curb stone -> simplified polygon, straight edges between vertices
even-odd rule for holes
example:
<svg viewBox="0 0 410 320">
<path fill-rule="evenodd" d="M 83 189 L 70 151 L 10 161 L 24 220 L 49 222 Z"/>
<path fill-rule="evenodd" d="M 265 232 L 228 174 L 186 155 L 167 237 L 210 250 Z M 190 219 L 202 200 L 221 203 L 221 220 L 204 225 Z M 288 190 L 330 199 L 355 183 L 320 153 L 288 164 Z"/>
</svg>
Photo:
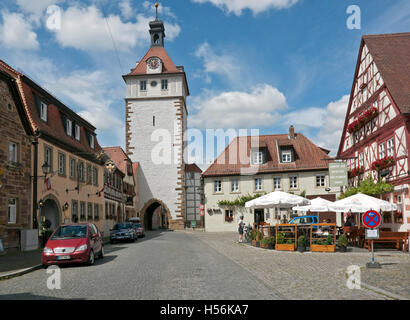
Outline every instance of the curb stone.
<svg viewBox="0 0 410 320">
<path fill-rule="evenodd" d="M 43 266 L 40 264 L 38 265 L 24 269 L 18 270 L 19 271 L 14 271 L 4 275 L 0 275 L 0 281 L 9 279 L 27 274 L 34 271 L 41 269 Z"/>
</svg>

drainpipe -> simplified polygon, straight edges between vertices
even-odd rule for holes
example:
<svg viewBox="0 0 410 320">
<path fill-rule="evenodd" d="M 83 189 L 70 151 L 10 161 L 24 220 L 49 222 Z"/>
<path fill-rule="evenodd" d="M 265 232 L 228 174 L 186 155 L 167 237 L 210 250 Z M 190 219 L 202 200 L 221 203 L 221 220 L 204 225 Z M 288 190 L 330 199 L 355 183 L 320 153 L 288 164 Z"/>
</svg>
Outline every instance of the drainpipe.
<svg viewBox="0 0 410 320">
<path fill-rule="evenodd" d="M 34 141 L 32 143 L 34 147 L 34 158 L 33 179 L 33 201 L 32 205 L 33 223 L 33 229 L 38 229 L 37 216 L 37 189 L 38 169 L 38 138 L 36 137 Z"/>
</svg>

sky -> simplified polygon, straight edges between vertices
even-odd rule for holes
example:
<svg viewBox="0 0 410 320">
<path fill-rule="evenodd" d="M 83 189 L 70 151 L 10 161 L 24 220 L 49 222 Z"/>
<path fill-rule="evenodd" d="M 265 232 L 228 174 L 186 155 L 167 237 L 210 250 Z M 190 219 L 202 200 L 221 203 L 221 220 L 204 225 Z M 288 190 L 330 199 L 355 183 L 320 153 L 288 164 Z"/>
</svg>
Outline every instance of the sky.
<svg viewBox="0 0 410 320">
<path fill-rule="evenodd" d="M 362 35 L 410 31 L 410 1 L 405 0 L 188 0 L 160 0 L 159 18 L 164 21 L 166 30 L 165 48 L 175 64 L 184 65 L 191 94 L 187 101 L 189 114 L 188 127 L 204 133 L 206 129 L 232 129 L 239 135 L 239 129 L 259 129 L 260 134 L 274 134 L 287 133 L 290 125 L 320 146 L 329 149 L 335 156 L 340 140 Z M 15 68 L 22 71 L 91 123 L 97 128 L 98 140 L 102 146 L 125 146 L 125 85 L 121 75 L 127 74 L 143 56 L 150 46 L 148 22 L 155 18 L 154 1 L 136 0 L 2 0 L 0 4 L 0 58 Z M 209 147 L 199 156 L 189 158 L 187 162 L 197 161 L 203 169 L 226 145 L 221 145 L 214 148 Z M 192 150 L 207 147 L 204 140 L 191 139 Z M 360 21 L 351 16 L 360 8 Z M 61 13 L 61 20 L 55 19 L 57 10 Z M 347 9 L 353 5 L 357 6 L 354 12 Z M 349 21 L 354 23 L 354 28 L 348 26 Z"/>
</svg>

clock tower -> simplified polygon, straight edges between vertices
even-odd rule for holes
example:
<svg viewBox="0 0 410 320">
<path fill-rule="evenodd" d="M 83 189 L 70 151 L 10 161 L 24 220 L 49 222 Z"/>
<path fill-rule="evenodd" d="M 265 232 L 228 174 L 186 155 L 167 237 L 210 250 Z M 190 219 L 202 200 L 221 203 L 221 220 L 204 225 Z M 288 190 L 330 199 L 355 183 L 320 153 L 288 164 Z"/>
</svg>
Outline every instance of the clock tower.
<svg viewBox="0 0 410 320">
<path fill-rule="evenodd" d="M 175 66 L 164 48 L 165 30 L 164 23 L 158 19 L 158 12 L 156 20 L 149 23 L 151 40 L 151 46 L 145 55 L 128 74 L 123 76 L 126 86 L 126 152 L 133 162 L 139 162 L 138 177 L 139 209 L 140 218 L 146 230 L 167 227 L 174 230 L 184 228 L 185 209 L 184 152 L 185 145 L 184 136 L 187 126 L 187 114 L 186 99 L 189 93 L 186 75 L 182 66 Z"/>
</svg>

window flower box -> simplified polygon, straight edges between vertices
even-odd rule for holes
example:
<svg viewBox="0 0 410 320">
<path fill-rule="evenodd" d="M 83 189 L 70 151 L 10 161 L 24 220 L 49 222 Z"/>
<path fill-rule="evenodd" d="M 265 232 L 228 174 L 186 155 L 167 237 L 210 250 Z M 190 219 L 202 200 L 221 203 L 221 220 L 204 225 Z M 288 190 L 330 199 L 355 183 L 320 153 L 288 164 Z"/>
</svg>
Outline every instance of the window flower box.
<svg viewBox="0 0 410 320">
<path fill-rule="evenodd" d="M 355 168 L 349 171 L 348 172 L 348 176 L 349 178 L 353 178 L 358 176 L 364 174 L 364 167 L 357 167 L 359 168 Z"/>
<path fill-rule="evenodd" d="M 371 168 L 371 170 L 379 171 L 393 166 L 395 162 L 395 161 L 394 157 L 389 156 L 391 157 L 386 157 L 382 159 L 379 159 L 373 162 Z"/>
<path fill-rule="evenodd" d="M 374 119 L 378 114 L 378 112 L 377 108 L 373 107 L 364 112 L 361 116 L 359 116 L 357 120 L 355 120 L 350 124 L 348 125 L 347 130 L 350 134 L 354 133 L 362 128 L 368 123 Z"/>
<path fill-rule="evenodd" d="M 230 217 L 225 217 L 225 222 L 231 223 L 232 221 L 233 223 L 233 217 L 232 217 L 228 216 Z"/>
<path fill-rule="evenodd" d="M 403 223 L 403 213 L 400 211 L 398 211 L 393 214 L 395 223 Z"/>
</svg>

